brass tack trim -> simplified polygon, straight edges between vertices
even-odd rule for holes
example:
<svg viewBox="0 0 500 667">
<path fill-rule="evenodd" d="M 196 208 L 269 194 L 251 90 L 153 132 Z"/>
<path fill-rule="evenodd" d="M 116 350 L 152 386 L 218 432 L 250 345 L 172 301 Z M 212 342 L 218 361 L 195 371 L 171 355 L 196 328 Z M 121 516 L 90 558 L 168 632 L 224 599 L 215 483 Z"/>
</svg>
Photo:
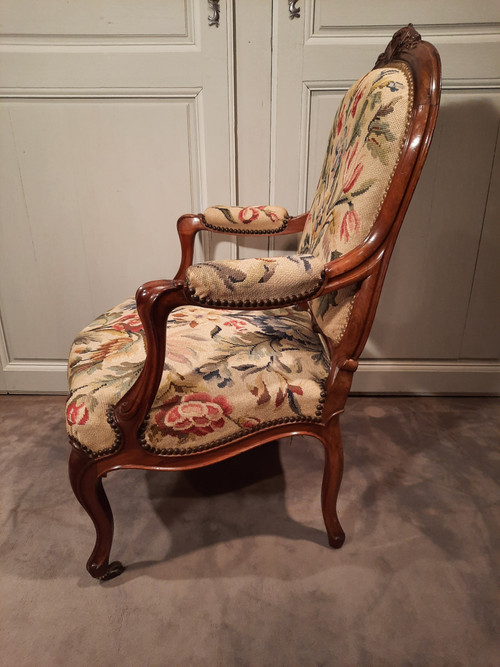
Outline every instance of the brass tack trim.
<svg viewBox="0 0 500 667">
<path fill-rule="evenodd" d="M 69 435 L 69 443 L 76 449 L 81 451 L 92 459 L 96 459 L 116 453 L 121 448 L 122 442 L 122 435 L 114 416 L 114 406 L 110 405 L 106 411 L 106 420 L 114 432 L 115 434 L 115 439 L 114 444 L 110 447 L 96 451 L 92 450 L 82 443 L 76 437 Z M 146 422 L 144 422 L 144 430 L 146 426 Z"/>
<path fill-rule="evenodd" d="M 204 225 L 209 229 L 216 231 L 235 234 L 234 233 L 245 235 L 266 235 L 277 234 L 281 232 L 286 228 L 290 218 L 288 217 L 283 220 L 282 226 L 274 229 L 250 229 L 240 228 L 241 223 L 235 222 L 235 228 L 227 227 L 223 227 L 204 221 Z"/>
</svg>

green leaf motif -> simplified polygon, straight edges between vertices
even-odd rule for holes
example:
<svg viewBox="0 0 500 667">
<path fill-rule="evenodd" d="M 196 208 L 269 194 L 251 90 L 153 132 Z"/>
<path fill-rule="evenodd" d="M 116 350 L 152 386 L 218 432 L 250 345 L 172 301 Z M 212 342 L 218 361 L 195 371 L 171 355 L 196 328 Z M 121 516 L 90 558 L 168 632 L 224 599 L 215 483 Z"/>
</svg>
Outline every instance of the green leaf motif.
<svg viewBox="0 0 500 667">
<path fill-rule="evenodd" d="M 338 305 L 336 302 L 337 290 L 323 296 L 318 299 L 319 305 L 317 313 L 320 318 L 324 318 L 325 315 L 331 307 L 334 307 Z"/>
<path fill-rule="evenodd" d="M 387 165 L 389 149 L 388 143 L 392 142 L 396 139 L 387 122 L 381 120 L 376 116 L 370 124 L 366 144 L 373 157 L 380 160 L 382 164 Z"/>
<path fill-rule="evenodd" d="M 356 197 L 361 195 L 368 191 L 371 186 L 376 182 L 376 179 L 369 179 L 359 186 L 357 190 L 351 193 L 351 197 Z"/>
<path fill-rule="evenodd" d="M 224 216 L 229 222 L 234 223 L 236 222 L 232 216 L 228 208 L 221 207 L 217 207 L 223 214 Z"/>
</svg>

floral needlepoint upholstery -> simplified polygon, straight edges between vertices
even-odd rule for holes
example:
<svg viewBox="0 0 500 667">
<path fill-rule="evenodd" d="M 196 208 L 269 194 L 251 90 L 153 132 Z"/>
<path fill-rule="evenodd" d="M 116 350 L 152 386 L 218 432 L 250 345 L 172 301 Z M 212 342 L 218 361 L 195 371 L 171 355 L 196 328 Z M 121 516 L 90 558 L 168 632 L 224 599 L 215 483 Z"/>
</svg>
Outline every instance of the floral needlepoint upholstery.
<svg viewBox="0 0 500 667">
<path fill-rule="evenodd" d="M 206 226 L 214 230 L 230 232 L 237 229 L 239 233 L 243 232 L 248 233 L 263 233 L 270 234 L 282 231 L 286 226 L 289 216 L 287 211 L 283 207 L 275 206 L 260 206 L 232 207 L 217 206 L 207 208 L 204 213 L 205 222 Z"/>
<path fill-rule="evenodd" d="M 308 216 L 299 247 L 299 253 L 313 253 L 327 262 L 335 259 L 358 246 L 369 233 L 377 217 L 392 179 L 406 136 L 413 100 L 412 82 L 404 64 L 399 67 L 374 69 L 352 86 L 345 96 L 337 112 L 329 139 L 328 147 L 316 193 Z M 356 293 L 356 286 L 351 286 L 318 298 L 310 303 L 320 328 L 335 342 L 339 342 L 346 328 Z"/>
<path fill-rule="evenodd" d="M 186 274 L 187 283 L 194 300 L 212 305 L 237 306 L 281 305 L 287 303 L 292 303 L 309 298 L 317 292 L 321 285 L 324 277 L 324 261 L 314 255 L 293 255 L 274 257 L 214 261 L 197 264 L 188 268 Z"/>
<path fill-rule="evenodd" d="M 324 385 L 329 366 L 321 342 L 312 329 L 309 314 L 292 308 L 258 311 L 212 310 L 195 306 L 184 306 L 173 311 L 168 319 L 165 367 L 157 395 L 143 429 L 142 446 L 162 454 L 180 454 L 207 449 L 218 445 L 224 439 L 264 427 L 279 420 L 318 420 L 324 398 Z M 133 298 L 104 314 L 83 330 L 73 343 L 69 363 L 70 394 L 66 410 L 68 430 L 74 444 L 93 456 L 113 451 L 118 443 L 116 435 L 106 418 L 109 408 L 115 405 L 137 379 L 145 358 L 144 333 Z"/>
</svg>

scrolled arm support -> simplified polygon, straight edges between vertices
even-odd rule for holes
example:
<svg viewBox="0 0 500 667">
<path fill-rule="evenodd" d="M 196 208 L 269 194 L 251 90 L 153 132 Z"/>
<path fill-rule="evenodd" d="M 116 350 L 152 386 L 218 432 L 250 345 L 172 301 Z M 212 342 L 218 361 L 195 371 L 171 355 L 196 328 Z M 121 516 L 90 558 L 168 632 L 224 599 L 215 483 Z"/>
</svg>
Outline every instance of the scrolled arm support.
<svg viewBox="0 0 500 667">
<path fill-rule="evenodd" d="M 177 281 L 162 280 L 147 283 L 140 287 L 136 294 L 137 309 L 145 330 L 146 359 L 138 379 L 130 389 L 122 398 L 115 407 L 115 416 L 118 426 L 125 437 L 129 430 L 134 438 L 137 430 L 147 414 L 156 396 L 164 366 L 166 339 L 166 324 L 168 316 L 174 308 L 190 303 L 185 291 L 184 283 Z"/>
<path fill-rule="evenodd" d="M 183 280 L 187 269 L 193 262 L 195 237 L 198 232 L 202 230 L 207 230 L 202 214 L 197 215 L 184 215 L 179 218 L 177 222 L 177 229 L 181 247 L 181 262 L 178 270 L 173 280 Z"/>
<path fill-rule="evenodd" d="M 325 269 L 325 283 L 318 295 L 326 294 L 333 291 L 359 282 L 369 277 L 380 263 L 384 253 L 383 247 L 367 258 L 366 253 L 359 252 L 360 248 L 356 248 L 337 259 L 326 264 Z"/>
</svg>

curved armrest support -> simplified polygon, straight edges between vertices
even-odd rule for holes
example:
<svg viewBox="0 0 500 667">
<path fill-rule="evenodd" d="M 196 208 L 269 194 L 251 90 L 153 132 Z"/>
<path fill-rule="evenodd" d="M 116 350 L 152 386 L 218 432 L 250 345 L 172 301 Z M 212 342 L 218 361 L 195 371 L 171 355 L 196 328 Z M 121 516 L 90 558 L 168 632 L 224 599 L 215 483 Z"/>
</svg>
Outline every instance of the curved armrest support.
<svg viewBox="0 0 500 667">
<path fill-rule="evenodd" d="M 135 383 L 116 405 L 115 410 L 115 416 L 116 422 L 125 439 L 125 447 L 129 438 L 135 441 L 137 431 L 150 409 L 158 390 L 164 365 L 166 341 L 166 324 L 168 316 L 172 310 L 182 305 L 189 304 L 190 300 L 185 291 L 184 283 L 176 281 L 162 280 L 146 283 L 137 290 L 136 297 L 138 313 L 143 324 L 145 334 L 146 358 L 141 372 Z"/>
<path fill-rule="evenodd" d="M 321 292 L 323 294 L 348 286 L 361 281 L 371 275 L 383 256 L 383 250 L 366 259 L 356 254 L 348 258 L 349 253 L 342 257 L 329 263 L 325 267 L 325 285 Z"/>
<path fill-rule="evenodd" d="M 181 262 L 178 270 L 173 280 L 184 280 L 187 268 L 192 265 L 194 252 L 194 243 L 196 235 L 199 231 L 208 229 L 204 223 L 203 214 L 195 215 L 191 215 L 187 214 L 180 217 L 177 222 L 177 229 L 181 247 Z"/>
</svg>

